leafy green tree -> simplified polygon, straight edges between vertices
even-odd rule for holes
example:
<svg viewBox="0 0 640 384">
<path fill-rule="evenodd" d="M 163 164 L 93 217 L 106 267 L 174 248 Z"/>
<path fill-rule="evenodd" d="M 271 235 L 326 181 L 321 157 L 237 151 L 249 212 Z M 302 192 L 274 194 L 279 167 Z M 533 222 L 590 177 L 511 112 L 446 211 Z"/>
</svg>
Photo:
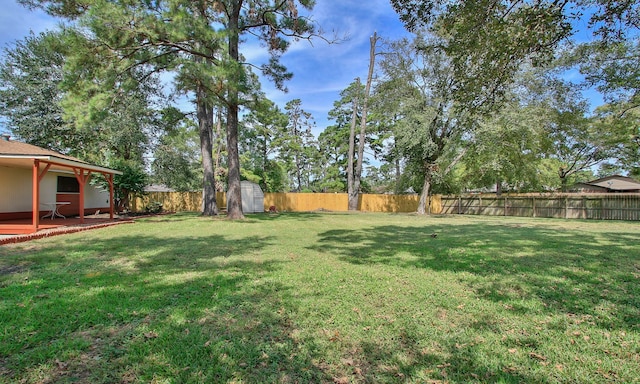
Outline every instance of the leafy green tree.
<svg viewBox="0 0 640 384">
<path fill-rule="evenodd" d="M 318 185 L 319 190 L 325 192 L 342 192 L 346 191 L 346 167 L 349 136 L 349 132 L 346 126 L 340 126 L 339 120 L 336 125 L 332 125 L 325 128 L 318 136 L 318 144 L 321 157 L 319 165 L 320 168 L 318 173 L 320 174 Z M 330 117 L 333 111 L 329 111 Z"/>
<path fill-rule="evenodd" d="M 109 59 L 110 52 L 93 40 L 88 39 L 78 31 L 67 30 L 65 41 L 70 50 L 65 67 L 65 72 L 61 88 L 65 93 L 60 103 L 63 107 L 65 120 L 71 122 L 83 138 L 83 143 L 74 149 L 79 157 L 96 163 L 123 167 L 122 186 L 119 187 L 122 192 L 140 193 L 147 178 L 142 176 L 148 165 L 145 160 L 145 156 L 150 150 L 151 139 L 156 136 L 160 118 L 160 95 L 158 91 L 160 87 L 156 76 L 146 68 L 138 67 L 121 72 L 101 64 Z M 120 203 L 122 208 L 128 206 L 128 197 L 122 197 Z"/>
<path fill-rule="evenodd" d="M 611 154 L 610 158 L 606 160 L 600 172 L 600 176 L 608 176 L 614 174 L 623 174 L 627 173 L 631 176 L 636 178 L 640 177 L 640 109 L 636 108 L 629 108 L 627 103 L 614 103 L 602 106 L 596 109 L 596 118 L 594 122 L 594 129 L 598 132 L 609 133 L 606 140 L 611 149 Z"/>
<path fill-rule="evenodd" d="M 287 165 L 290 176 L 293 180 L 294 190 L 298 192 L 310 189 L 311 177 L 314 162 L 314 158 L 317 154 L 317 145 L 311 130 L 315 125 L 312 115 L 304 110 L 300 99 L 294 99 L 286 104 L 285 109 L 288 119 L 287 132 L 281 153 L 281 157 Z"/>
<path fill-rule="evenodd" d="M 591 119 L 584 116 L 584 111 L 574 108 L 564 111 L 556 111 L 552 122 L 548 128 L 548 135 L 550 142 L 549 152 L 551 157 L 557 159 L 560 163 L 558 170 L 558 176 L 561 181 L 561 188 L 563 192 L 568 190 L 568 177 L 576 173 L 596 166 L 608 157 L 607 149 L 600 133 L 595 130 Z"/>
<path fill-rule="evenodd" d="M 588 26 L 595 36 L 589 42 L 577 44 L 574 49 L 569 51 L 567 67 L 577 66 L 584 79 L 582 86 L 595 87 L 604 97 L 606 104 L 596 109 L 595 118 L 591 122 L 598 143 L 610 149 L 605 155 L 610 157 L 602 165 L 599 173 L 603 175 L 628 172 L 633 175 L 638 170 L 638 144 L 636 139 L 638 132 L 637 118 L 640 107 L 640 39 L 638 35 L 640 28 L 640 4 L 635 1 L 623 0 L 617 1 L 598 0 L 579 2 L 580 6 L 592 6 L 592 11 Z"/>
<path fill-rule="evenodd" d="M 108 164 L 111 168 L 120 170 L 123 174 L 114 176 L 113 185 L 114 183 L 114 201 L 115 209 L 120 212 L 129 208 L 130 197 L 141 196 L 147 183 L 147 175 L 139 162 L 117 158 L 113 158 Z"/>
<path fill-rule="evenodd" d="M 335 125 L 328 127 L 319 137 L 319 139 L 325 155 L 331 154 L 333 159 L 333 169 L 325 168 L 325 172 L 327 172 L 335 177 L 342 173 L 347 177 L 338 183 L 338 179 L 334 181 L 334 185 L 343 184 L 348 190 L 353 191 L 355 161 L 357 157 L 356 148 L 359 147 L 359 135 L 356 134 L 356 130 L 361 113 L 361 103 L 363 99 L 364 88 L 357 78 L 345 89 L 340 94 L 341 98 L 334 102 L 334 107 L 329 112 L 329 118 L 335 121 Z"/>
<path fill-rule="evenodd" d="M 413 41 L 402 40 L 393 44 L 393 54 L 387 54 L 381 64 L 386 81 L 377 87 L 377 93 L 382 94 L 396 106 L 394 114 L 397 118 L 393 127 L 396 146 L 408 163 L 405 171 L 412 170 L 418 172 L 421 185 L 413 189 L 421 193 L 417 212 L 421 214 L 427 213 L 430 193 L 434 179 L 446 174 L 461 157 L 457 144 L 465 132 L 473 128 L 473 121 L 467 117 L 471 114 L 454 99 L 455 88 L 459 85 L 455 82 L 453 68 L 446 54 L 436 46 L 427 44 L 427 40 L 418 37 Z"/>
<path fill-rule="evenodd" d="M 555 78 L 547 71 L 529 70 L 522 73 L 510 94 L 511 101 L 505 103 L 502 109 L 492 116 L 480 120 L 470 143 L 469 151 L 465 158 L 466 178 L 475 187 L 485 187 L 492 183 L 497 183 L 499 192 L 502 184 L 513 190 L 523 191 L 560 189 L 566 191 L 571 183 L 591 173 L 585 173 L 611 155 L 612 144 L 611 129 L 605 130 L 595 127 L 596 119 L 588 117 L 588 105 L 576 87 Z M 556 167 L 552 173 L 549 167 Z M 549 177 L 550 171 L 555 177 Z"/>
<path fill-rule="evenodd" d="M 605 137 L 603 139 L 612 150 L 611 157 L 602 164 L 600 175 L 604 176 L 616 173 L 628 173 L 633 176 L 640 176 L 640 127 L 639 121 L 640 111 L 640 46 L 640 40 L 637 36 L 633 39 L 626 40 L 618 38 L 613 41 L 604 40 L 581 44 L 572 53 L 570 62 L 578 64 L 580 72 L 585 76 L 586 85 L 593 86 L 604 95 L 607 104 L 596 109 L 595 130 Z"/>
<path fill-rule="evenodd" d="M 269 159 L 265 167 L 264 174 L 265 192 L 285 192 L 288 184 L 288 180 L 285 168 L 281 161 L 273 159 Z"/>
<path fill-rule="evenodd" d="M 537 97 L 540 114 L 543 118 L 543 141 L 541 151 L 547 158 L 554 159 L 557 166 L 556 173 L 560 182 L 560 190 L 566 191 L 575 175 L 586 170 L 593 168 L 612 155 L 612 145 L 611 130 L 602 131 L 596 128 L 596 118 L 589 116 L 587 102 L 580 93 L 578 88 L 567 82 L 559 79 L 551 78 L 541 84 Z"/>
<path fill-rule="evenodd" d="M 536 65 L 549 63 L 557 54 L 560 43 L 571 38 L 578 32 L 590 36 L 592 42 L 581 44 L 573 53 L 571 65 L 577 65 L 586 78 L 586 84 L 596 86 L 612 103 L 619 102 L 625 106 L 618 109 L 622 118 L 625 112 L 638 107 L 638 53 L 639 41 L 637 35 L 640 28 L 640 2 L 623 0 L 534 1 L 512 0 L 493 1 L 391 0 L 392 5 L 409 31 L 426 30 L 440 37 L 440 45 L 450 59 L 456 82 L 461 85 L 452 97 L 457 101 L 481 110 L 492 111 L 498 110 L 523 63 L 530 62 Z M 568 184 L 567 177 L 598 164 L 606 155 L 602 146 L 611 145 L 610 138 L 601 138 L 580 113 L 577 107 L 573 112 L 562 111 L 554 115 L 555 123 L 549 124 L 552 135 L 556 131 L 554 156 L 562 162 L 557 171 L 564 189 Z M 627 153 L 634 154 L 635 146 L 626 144 Z M 626 137 L 635 137 L 633 132 Z"/>
<path fill-rule="evenodd" d="M 5 48 L 3 59 L 0 66 L 0 116 L 4 117 L 8 129 L 20 139 L 31 144 L 67 153 L 72 152 L 83 140 L 72 124 L 63 119 L 64 110 L 60 103 L 65 93 L 59 88 L 63 80 L 67 48 L 63 41 L 63 32 L 46 32 L 38 35 L 31 34 L 21 41 L 16 42 L 13 48 Z"/>
<path fill-rule="evenodd" d="M 336 123 L 326 128 L 318 137 L 323 166 L 321 172 L 321 190 L 340 191 L 350 190 L 355 197 L 357 206 L 357 197 L 362 188 L 355 188 L 355 180 L 359 174 L 362 178 L 362 169 L 367 163 L 365 151 L 374 156 L 380 155 L 381 147 L 380 133 L 376 131 L 378 123 L 376 114 L 367 107 L 367 119 L 362 119 L 364 96 L 366 89 L 359 79 L 355 79 L 349 86 L 340 92 L 340 99 L 333 102 L 333 109 L 329 111 L 329 119 Z M 375 94 L 368 98 L 369 105 L 375 99 Z M 351 189 L 347 186 L 351 183 Z"/>
<path fill-rule="evenodd" d="M 215 196 L 215 169 L 213 156 L 213 140 L 214 110 L 217 99 L 212 90 L 220 86 L 220 80 L 214 64 L 218 58 L 225 36 L 211 27 L 206 4 L 190 2 L 167 2 L 127 4 L 118 2 L 90 1 L 77 10 L 69 7 L 56 8 L 57 2 L 38 2 L 50 12 L 65 17 L 80 17 L 80 25 L 87 28 L 94 37 L 95 50 L 104 51 L 104 59 L 94 65 L 116 77 L 135 68 L 143 68 L 152 72 L 171 71 L 176 73 L 175 80 L 177 91 L 192 92 L 198 121 L 203 175 L 203 215 L 217 215 Z M 93 93 L 93 100 L 104 98 L 104 91 Z M 170 22 L 174 20 L 184 20 L 186 16 L 190 21 L 184 23 Z M 91 90 L 91 82 L 89 86 L 77 88 Z"/>
<path fill-rule="evenodd" d="M 545 116 L 540 109 L 521 105 L 518 99 L 508 103 L 494 116 L 480 120 L 471 140 L 468 144 L 469 148 L 463 160 L 465 167 L 465 174 L 463 178 L 467 187 L 477 188 L 495 186 L 498 194 L 502 193 L 502 188 L 506 187 L 511 190 L 526 191 L 537 189 L 536 170 L 538 162 L 541 157 L 540 151 L 544 125 L 539 116 Z"/>
<path fill-rule="evenodd" d="M 274 80 L 279 88 L 291 76 L 279 62 L 279 57 L 288 47 L 290 38 L 309 38 L 315 30 L 307 18 L 299 14 L 299 8 L 312 9 L 312 0 L 286 1 L 255 1 L 229 0 L 210 2 L 196 2 L 184 0 L 148 2 L 107 2 L 92 0 L 79 2 L 66 0 L 21 0 L 24 5 L 41 7 L 51 14 L 72 19 L 79 18 L 81 24 L 87 27 L 94 37 L 113 52 L 112 64 L 120 71 L 136 66 L 150 66 L 157 70 L 178 70 L 178 84 L 195 94 L 200 131 L 205 182 L 204 198 L 205 214 L 216 214 L 212 159 L 208 154 L 212 152 L 213 109 L 216 101 L 227 110 L 226 125 L 228 180 L 228 217 L 233 219 L 242 218 L 240 186 L 240 167 L 238 151 L 238 110 L 256 88 L 255 77 L 251 76 L 240 54 L 241 36 L 251 34 L 264 42 L 270 54 L 270 61 L 261 67 L 263 74 Z"/>
<path fill-rule="evenodd" d="M 437 43 L 449 59 L 453 77 L 458 86 L 452 90 L 452 100 L 467 105 L 467 109 L 491 111 L 501 102 L 522 64 L 531 60 L 535 63 L 545 63 L 553 58 L 556 46 L 572 32 L 569 16 L 563 12 L 567 2 L 545 1 L 528 2 L 521 0 L 496 1 L 492 0 L 472 1 L 412 0 L 392 0 L 391 3 L 409 31 L 420 32 L 424 31 L 440 36 Z"/>
<path fill-rule="evenodd" d="M 559 177 L 558 171 L 564 164 L 562 161 L 555 157 L 544 157 L 537 162 L 535 176 L 536 174 L 537 187 L 536 191 L 550 191 L 548 192 L 562 191 L 563 189 L 562 181 Z M 593 180 L 594 174 L 591 168 L 586 168 L 579 171 L 571 172 L 573 173 L 566 175 L 565 188 L 569 188 L 572 184 L 583 181 Z"/>
<path fill-rule="evenodd" d="M 154 78 L 140 75 L 140 71 L 133 71 L 118 77 L 112 77 L 90 64 L 100 60 L 100 53 L 89 49 L 91 43 L 75 31 L 69 29 L 58 33 L 45 33 L 27 38 L 24 43 L 18 43 L 15 50 L 8 55 L 4 65 L 6 78 L 5 97 L 7 118 L 18 137 L 30 143 L 59 150 L 88 161 L 109 166 L 126 166 L 123 172 L 143 170 L 145 166 L 143 159 L 155 121 L 155 110 L 151 101 Z M 82 82 L 92 84 L 93 91 L 104 87 L 110 91 L 101 93 L 102 98 L 90 98 L 88 87 L 73 87 Z M 137 191 L 138 184 L 125 182 L 128 187 L 119 188 L 122 191 Z M 83 58 L 81 64 L 75 55 L 81 53 Z M 126 198 L 119 199 L 126 205 Z M 138 181 L 144 178 L 132 177 Z M 86 81 L 89 76 L 93 81 Z"/>
<path fill-rule="evenodd" d="M 407 0 L 391 0 L 392 5 L 409 31 L 419 31 L 424 29 L 443 37 L 442 46 L 452 61 L 458 81 L 464 82 L 469 95 L 479 94 L 475 89 L 482 87 L 494 90 L 484 94 L 492 96 L 503 94 L 503 86 L 510 83 L 522 62 L 532 58 L 537 63 L 546 62 L 554 56 L 559 43 L 571 37 L 581 29 L 582 34 L 590 33 L 593 38 L 606 44 L 627 41 L 635 35 L 640 27 L 640 4 L 632 0 L 587 0 L 563 1 L 485 0 L 481 1 Z M 479 101 L 476 97 L 470 101 Z"/>
<path fill-rule="evenodd" d="M 441 46 L 451 60 L 456 80 L 463 85 L 454 99 L 489 110 L 495 110 L 508 91 L 509 84 L 513 82 L 522 64 L 529 61 L 536 65 L 548 63 L 557 55 L 560 43 L 573 37 L 579 32 L 590 37 L 591 42 L 579 44 L 573 54 L 571 64 L 578 65 L 580 70 L 586 77 L 586 84 L 595 86 L 612 102 L 622 102 L 627 109 L 638 108 L 638 56 L 640 21 L 640 2 L 629 0 L 603 0 L 543 1 L 506 0 L 496 1 L 390 0 L 407 28 L 412 31 L 420 31 L 424 29 L 441 37 Z M 491 92 L 478 92 L 484 88 Z M 575 168 L 569 165 L 566 170 Z"/>
<path fill-rule="evenodd" d="M 239 134 L 240 140 L 241 161 L 243 170 L 243 176 L 250 180 L 249 174 L 256 176 L 252 181 L 259 183 L 264 192 L 282 192 L 286 187 L 284 181 L 286 180 L 281 173 L 282 168 L 275 156 L 281 151 L 288 121 L 287 115 L 281 111 L 277 105 L 268 99 L 262 97 L 253 105 L 253 109 L 244 117 L 242 129 Z"/>
<path fill-rule="evenodd" d="M 163 184 L 177 191 L 196 191 L 202 187 L 202 170 L 200 158 L 200 151 L 197 127 L 187 116 L 175 108 L 168 108 L 162 111 L 162 128 L 163 132 L 154 151 L 154 159 L 152 164 L 153 180 L 158 183 Z"/>
<path fill-rule="evenodd" d="M 395 173 L 394 164 L 392 163 L 383 163 L 376 167 L 376 166 L 369 165 L 366 169 L 366 174 L 363 179 L 363 183 L 367 185 L 371 193 L 379 193 L 377 194 L 391 193 L 395 192 L 396 183 L 397 177 Z"/>
<path fill-rule="evenodd" d="M 548 128 L 556 111 L 552 101 L 558 97 L 553 90 L 558 87 L 556 83 L 549 75 L 549 71 L 525 67 L 517 76 L 506 96 L 505 103 L 495 113 L 479 118 L 476 130 L 467 139 L 468 150 L 463 159 L 464 173 L 460 174 L 460 186 L 464 189 L 474 189 L 488 188 L 495 184 L 497 193 L 501 193 L 503 187 L 513 191 L 537 191 L 550 188 L 550 184 L 540 184 L 538 169 L 542 158 L 546 157 Z"/>
<path fill-rule="evenodd" d="M 73 123 L 84 139 L 83 143 L 77 147 L 75 152 L 82 158 L 98 163 L 103 163 L 111 158 L 119 158 L 129 161 L 137 162 L 143 169 L 145 163 L 144 156 L 149 147 L 151 137 L 155 136 L 158 116 L 156 106 L 152 104 L 151 95 L 144 89 L 134 84 L 128 84 L 126 89 L 115 84 L 109 102 L 109 108 L 94 115 L 82 115 L 83 108 L 85 111 L 92 108 L 89 104 L 79 99 L 73 90 L 68 89 L 62 103 L 65 113 L 65 119 Z"/>
<path fill-rule="evenodd" d="M 402 176 L 406 166 L 406 160 L 397 144 L 397 139 L 395 136 L 395 130 L 396 126 L 403 118 L 401 111 L 403 103 L 403 98 L 396 94 L 397 89 L 389 88 L 389 85 L 393 86 L 393 82 L 382 81 L 376 88 L 372 98 L 372 114 L 375 121 L 375 138 L 370 144 L 370 148 L 375 149 L 376 157 L 382 161 L 379 171 L 385 175 L 385 178 L 388 182 L 385 192 L 392 192 L 396 194 L 401 194 L 406 193 L 407 189 L 403 182 Z M 383 73 L 393 73 L 393 69 L 385 69 Z M 383 65 L 388 65 L 383 62 Z"/>
<path fill-rule="evenodd" d="M 240 168 L 238 152 L 238 118 L 239 106 L 244 103 L 239 96 L 248 90 L 246 80 L 246 72 L 242 65 L 242 58 L 239 50 L 242 35 L 251 34 L 255 35 L 264 42 L 270 53 L 269 63 L 262 67 L 263 74 L 273 80 L 277 86 L 282 88 L 284 82 L 292 76 L 279 61 L 280 56 L 286 51 L 289 45 L 288 37 L 308 37 L 314 33 L 314 26 L 304 17 L 299 14 L 299 8 L 312 9 L 314 4 L 313 0 L 284 1 L 270 0 L 246 2 L 242 0 L 225 0 L 214 3 L 221 17 L 220 22 L 225 26 L 228 60 L 225 62 L 225 77 L 226 85 L 224 101 L 227 109 L 227 143 L 229 172 L 228 207 L 228 217 L 233 218 L 242 218 L 240 179 Z"/>
<path fill-rule="evenodd" d="M 626 111 L 640 107 L 640 60 L 640 38 L 636 37 L 634 40 L 626 41 L 607 42 L 599 41 L 578 45 L 570 54 L 569 62 L 578 64 L 580 72 L 584 75 L 588 85 L 594 86 L 606 97 L 609 104 L 617 104 L 624 105 L 624 109 L 620 107 L 618 111 L 622 116 Z"/>
</svg>

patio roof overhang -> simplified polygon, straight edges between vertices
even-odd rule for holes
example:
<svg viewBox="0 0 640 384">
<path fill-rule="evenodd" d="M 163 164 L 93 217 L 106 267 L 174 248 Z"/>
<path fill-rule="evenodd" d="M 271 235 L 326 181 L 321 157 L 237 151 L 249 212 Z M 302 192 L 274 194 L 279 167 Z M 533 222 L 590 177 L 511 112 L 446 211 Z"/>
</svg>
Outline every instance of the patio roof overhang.
<svg viewBox="0 0 640 384">
<path fill-rule="evenodd" d="M 37 232 L 39 228 L 39 196 L 40 182 L 44 176 L 49 171 L 65 172 L 74 174 L 79 183 L 80 191 L 80 223 L 84 222 L 84 188 L 93 173 L 98 173 L 104 176 L 109 185 L 110 220 L 114 218 L 114 209 L 113 202 L 114 192 L 113 179 L 114 175 L 123 175 L 120 171 L 90 164 L 78 159 L 71 158 L 67 158 L 63 155 L 59 156 L 47 154 L 22 154 L 0 153 L 0 166 L 32 169 L 32 223 L 29 225 L 0 225 L 0 234 L 25 234 Z"/>
<path fill-rule="evenodd" d="M 31 168 L 35 159 L 45 163 L 51 164 L 50 171 L 68 171 L 74 168 L 81 168 L 88 171 L 105 174 L 112 174 L 123 175 L 120 171 L 103 167 L 92 165 L 86 162 L 71 160 L 49 155 L 28 155 L 6 154 L 0 154 L 0 165 L 12 167 Z"/>
</svg>

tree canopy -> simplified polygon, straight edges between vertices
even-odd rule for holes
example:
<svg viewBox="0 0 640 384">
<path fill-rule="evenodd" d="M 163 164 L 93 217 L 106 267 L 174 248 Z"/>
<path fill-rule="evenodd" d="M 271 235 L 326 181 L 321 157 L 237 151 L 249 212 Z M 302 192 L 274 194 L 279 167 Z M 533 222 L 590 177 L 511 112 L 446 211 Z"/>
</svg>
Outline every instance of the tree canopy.
<svg viewBox="0 0 640 384">
<path fill-rule="evenodd" d="M 429 194 L 484 190 L 531 191 L 567 190 L 571 183 L 594 173 L 639 173 L 639 70 L 638 3 L 627 0 L 534 1 L 510 0 L 494 1 L 390 0 L 412 37 L 379 45 L 374 31 L 366 86 L 357 80 L 345 87 L 329 112 L 330 127 L 316 127 L 316 118 L 297 97 L 279 106 L 262 92 L 260 80 L 267 79 L 283 91 L 292 75 L 280 60 L 293 40 L 314 38 L 319 28 L 303 14 L 314 8 L 313 0 L 231 0 L 204 2 L 180 0 L 145 2 L 89 0 L 21 0 L 24 5 L 41 8 L 71 22 L 58 31 L 31 35 L 7 51 L 0 65 L 0 112 L 9 128 L 18 138 L 97 162 L 130 170 L 127 186 L 151 179 L 179 190 L 203 189 L 203 215 L 217 215 L 216 191 L 227 190 L 228 217 L 241 218 L 240 179 L 258 182 L 265 191 L 349 192 L 352 207 L 357 207 L 357 193 L 369 191 L 421 194 L 419 212 L 428 212 Z M 260 42 L 265 61 L 249 61 L 242 53 L 245 42 Z M 606 103 L 590 106 L 581 94 L 587 88 L 601 93 Z M 174 95 L 191 101 L 192 110 L 177 110 Z M 589 42 L 578 41 L 578 32 L 589 36 Z"/>
</svg>

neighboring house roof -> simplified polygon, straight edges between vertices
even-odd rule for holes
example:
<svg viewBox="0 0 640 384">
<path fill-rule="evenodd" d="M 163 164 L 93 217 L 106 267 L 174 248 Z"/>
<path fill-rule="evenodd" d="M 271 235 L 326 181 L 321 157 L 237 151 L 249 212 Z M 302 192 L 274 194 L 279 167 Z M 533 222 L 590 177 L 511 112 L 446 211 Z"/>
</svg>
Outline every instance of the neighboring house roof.
<svg viewBox="0 0 640 384">
<path fill-rule="evenodd" d="M 122 174 L 122 172 L 104 167 L 93 165 L 85 161 L 50 150 L 17 141 L 11 140 L 4 134 L 0 140 L 0 165 L 5 165 L 19 167 L 31 167 L 34 159 L 37 159 L 55 163 L 51 168 L 57 170 L 67 169 L 70 167 L 77 167 L 101 173 Z"/>
<path fill-rule="evenodd" d="M 161 184 L 152 184 L 150 185 L 149 185 L 144 188 L 144 192 L 175 192 L 175 190 L 170 188 L 165 185 Z"/>
<path fill-rule="evenodd" d="M 589 184 L 586 182 L 580 182 L 582 183 L 577 183 L 572 186 L 570 190 L 573 192 L 598 192 L 607 193 L 608 191 L 606 188 L 594 185 Z"/>
<path fill-rule="evenodd" d="M 583 183 L 579 183 L 574 186 L 574 189 L 588 189 L 593 191 L 614 192 L 633 192 L 640 191 L 640 183 L 634 179 L 626 176 L 615 175 L 598 179 Z"/>
</svg>

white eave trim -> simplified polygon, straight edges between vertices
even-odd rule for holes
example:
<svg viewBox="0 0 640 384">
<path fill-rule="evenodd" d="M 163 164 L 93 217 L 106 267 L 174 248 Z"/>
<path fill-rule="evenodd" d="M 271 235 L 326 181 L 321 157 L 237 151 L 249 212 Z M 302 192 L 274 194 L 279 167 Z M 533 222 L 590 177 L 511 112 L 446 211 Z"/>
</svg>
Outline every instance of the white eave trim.
<svg viewBox="0 0 640 384">
<path fill-rule="evenodd" d="M 103 167 L 92 165 L 87 163 L 69 160 L 53 156 L 41 155 L 14 155 L 0 154 L 0 158 L 15 159 L 36 159 L 50 162 L 58 164 L 65 166 L 83 168 L 92 171 L 103 173 L 122 175 L 123 173 L 120 171 Z"/>
</svg>

